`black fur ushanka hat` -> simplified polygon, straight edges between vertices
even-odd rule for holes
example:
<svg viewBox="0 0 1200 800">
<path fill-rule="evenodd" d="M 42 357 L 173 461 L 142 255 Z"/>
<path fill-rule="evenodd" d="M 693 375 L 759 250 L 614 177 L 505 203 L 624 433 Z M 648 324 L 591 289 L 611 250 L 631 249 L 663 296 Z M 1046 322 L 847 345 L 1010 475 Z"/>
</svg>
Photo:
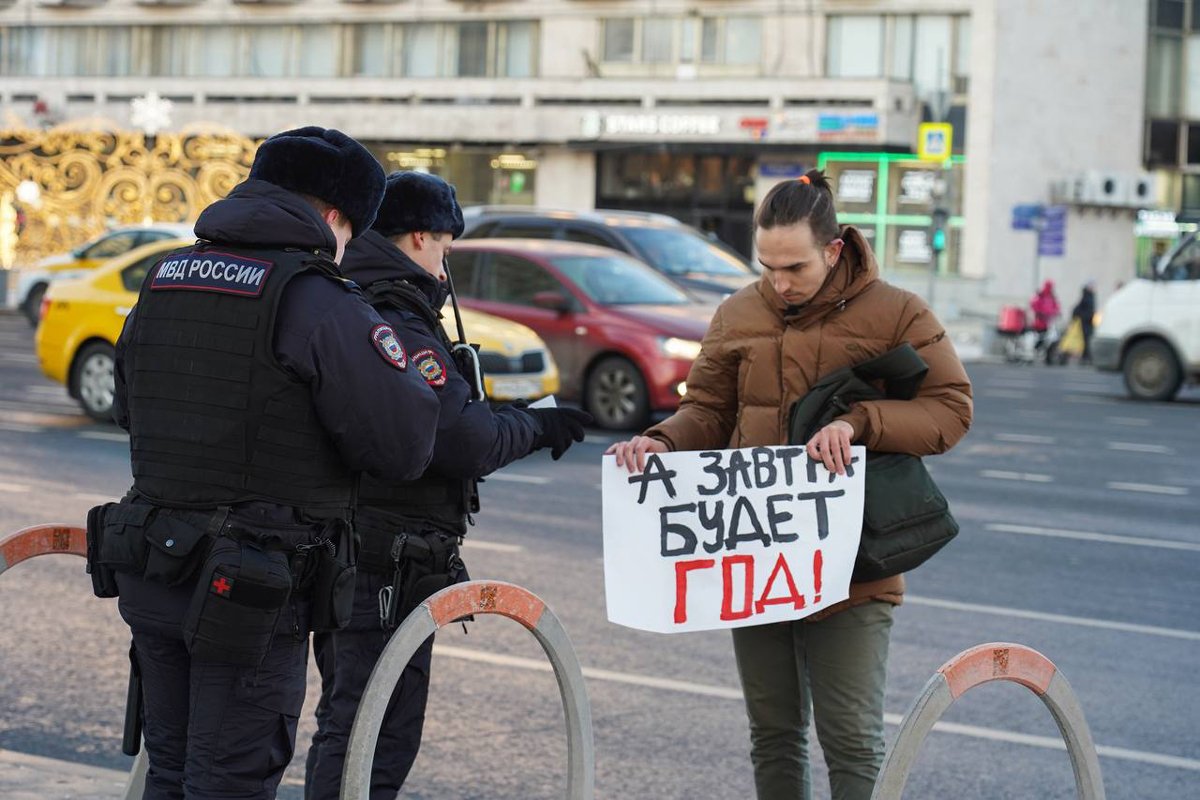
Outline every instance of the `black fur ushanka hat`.
<svg viewBox="0 0 1200 800">
<path fill-rule="evenodd" d="M 293 192 L 310 195 L 331 204 L 346 216 L 356 237 L 369 229 L 376 217 L 384 192 L 385 174 L 381 165 L 360 143 L 338 130 L 309 126 L 275 134 L 262 143 L 257 152 L 249 174 L 250 178 L 263 180 Z"/>
<path fill-rule="evenodd" d="M 372 229 L 386 237 L 417 231 L 427 231 L 435 233 L 448 232 L 457 239 L 465 231 L 462 210 L 457 201 L 455 188 L 440 177 L 415 171 L 400 171 L 387 176 L 383 201 Z"/>
</svg>

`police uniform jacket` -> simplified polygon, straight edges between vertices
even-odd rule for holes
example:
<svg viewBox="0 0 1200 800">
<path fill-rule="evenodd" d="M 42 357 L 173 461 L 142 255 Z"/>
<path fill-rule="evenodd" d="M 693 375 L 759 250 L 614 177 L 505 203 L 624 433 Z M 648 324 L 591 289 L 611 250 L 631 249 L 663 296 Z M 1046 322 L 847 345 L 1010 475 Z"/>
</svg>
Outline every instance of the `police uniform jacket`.
<svg viewBox="0 0 1200 800">
<path fill-rule="evenodd" d="M 366 471 L 388 480 L 412 479 L 423 472 L 432 455 L 437 398 L 411 366 L 397 339 L 352 283 L 341 278 L 331 258 L 337 247 L 332 231 L 315 210 L 299 196 L 263 181 L 249 180 L 203 212 L 195 227 L 201 250 L 228 253 L 227 262 L 244 258 L 283 265 L 277 275 L 292 275 L 274 301 L 270 353 L 256 355 L 273 374 L 273 390 L 287 401 L 271 403 L 250 422 L 238 416 L 246 412 L 233 405 L 217 412 L 208 406 L 221 403 L 219 397 L 197 402 L 198 387 L 206 386 L 170 353 L 236 340 L 236 328 L 263 311 L 254 304 L 221 307 L 224 319 L 153 319 L 153 333 L 138 341 L 137 319 L 152 313 L 152 301 L 130 315 L 116 347 L 114 417 L 131 434 L 136 492 L 154 504 L 203 506 L 203 502 L 188 502 L 188 483 L 177 480 L 152 484 L 171 487 L 157 494 L 139 491 L 138 461 L 147 439 L 157 443 L 150 460 L 171 461 L 172 478 L 200 465 L 188 461 L 189 454 L 220 445 L 223 423 L 256 427 L 258 436 L 242 436 L 246 463 L 262 463 L 263 452 L 277 460 L 282 447 L 307 447 L 331 462 L 320 466 L 352 488 L 329 505 L 350 506 L 355 473 Z M 221 486 L 232 506 L 254 509 L 267 520 L 294 521 L 299 503 L 247 485 L 243 490 Z M 210 291 L 170 292 L 175 309 L 190 302 L 203 309 L 212 309 Z M 147 360 L 169 375 L 178 367 L 179 381 L 155 381 L 153 393 L 146 390 Z M 305 445 L 286 437 L 270 438 L 287 423 L 297 426 L 312 441 Z M 149 271 L 143 293 L 148 296 L 163 262 Z M 202 336 L 189 326 L 184 337 L 171 327 L 206 325 Z M 137 408 L 147 409 L 160 419 L 139 418 Z M 227 375 L 210 375 L 212 384 Z M 221 277 L 237 278 L 228 268 Z"/>
<path fill-rule="evenodd" d="M 472 388 L 451 357 L 449 340 L 441 327 L 439 311 L 446 298 L 446 285 L 420 267 L 388 240 L 372 230 L 352 242 L 343 261 L 344 275 L 360 284 L 385 321 L 393 325 L 410 357 L 414 372 L 421 375 L 440 403 L 435 445 L 430 466 L 421 480 L 407 487 L 393 487 L 365 478 L 360 488 L 360 506 L 388 506 L 392 500 L 398 512 L 459 536 L 465 531 L 466 509 L 453 507 L 462 482 L 480 478 L 533 451 L 542 432 L 537 417 L 510 406 L 491 407 L 487 402 L 472 401 Z"/>
</svg>

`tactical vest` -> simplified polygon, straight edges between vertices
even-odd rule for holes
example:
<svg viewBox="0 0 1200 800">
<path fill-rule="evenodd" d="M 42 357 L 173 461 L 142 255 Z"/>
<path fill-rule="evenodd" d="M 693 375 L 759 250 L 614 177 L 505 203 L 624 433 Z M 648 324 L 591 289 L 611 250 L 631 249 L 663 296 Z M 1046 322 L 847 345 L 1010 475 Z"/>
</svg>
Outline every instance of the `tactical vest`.
<svg viewBox="0 0 1200 800">
<path fill-rule="evenodd" d="M 234 249 L 202 243 L 170 253 L 150 270 L 141 289 L 125 360 L 134 489 L 155 503 L 188 507 L 211 507 L 255 500 L 315 509 L 348 508 L 352 505 L 354 477 L 316 417 L 309 388 L 284 370 L 273 353 L 275 319 L 281 295 L 292 278 L 310 270 L 340 281 L 331 263 L 305 251 Z"/>
<path fill-rule="evenodd" d="M 475 480 L 443 477 L 427 473 L 417 480 L 399 483 L 383 483 L 365 474 L 361 478 L 358 496 L 360 509 L 374 508 L 409 522 L 419 527 L 430 528 L 460 536 L 466 533 L 468 514 L 479 511 Z M 449 351 L 451 343 L 440 323 L 440 315 L 417 288 L 403 280 L 377 281 L 363 289 L 367 299 L 375 308 L 388 308 L 416 313 L 427 325 Z"/>
</svg>

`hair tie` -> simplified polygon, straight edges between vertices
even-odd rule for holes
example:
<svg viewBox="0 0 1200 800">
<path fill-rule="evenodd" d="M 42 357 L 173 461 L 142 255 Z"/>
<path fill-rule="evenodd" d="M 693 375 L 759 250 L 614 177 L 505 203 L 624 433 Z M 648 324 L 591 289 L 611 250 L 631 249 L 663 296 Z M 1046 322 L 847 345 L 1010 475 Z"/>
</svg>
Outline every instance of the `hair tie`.
<svg viewBox="0 0 1200 800">
<path fill-rule="evenodd" d="M 801 175 L 797 180 L 801 183 L 808 185 L 811 184 L 810 178 L 806 175 Z"/>
</svg>

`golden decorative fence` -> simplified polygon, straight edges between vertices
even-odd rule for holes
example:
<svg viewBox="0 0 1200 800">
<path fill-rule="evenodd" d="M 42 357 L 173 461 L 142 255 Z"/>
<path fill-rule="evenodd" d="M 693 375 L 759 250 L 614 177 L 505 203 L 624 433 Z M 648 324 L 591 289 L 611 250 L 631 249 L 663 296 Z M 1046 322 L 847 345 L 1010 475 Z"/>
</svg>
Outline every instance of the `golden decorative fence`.
<svg viewBox="0 0 1200 800">
<path fill-rule="evenodd" d="M 124 130 L 104 119 L 80 120 L 47 130 L 0 129 L 0 268 L 31 264 L 44 256 L 68 251 L 114 225 L 160 221 L 183 222 L 194 220 L 203 208 L 224 196 L 248 174 L 258 142 L 233 131 L 213 125 L 194 125 L 149 137 L 140 132 Z"/>
</svg>

